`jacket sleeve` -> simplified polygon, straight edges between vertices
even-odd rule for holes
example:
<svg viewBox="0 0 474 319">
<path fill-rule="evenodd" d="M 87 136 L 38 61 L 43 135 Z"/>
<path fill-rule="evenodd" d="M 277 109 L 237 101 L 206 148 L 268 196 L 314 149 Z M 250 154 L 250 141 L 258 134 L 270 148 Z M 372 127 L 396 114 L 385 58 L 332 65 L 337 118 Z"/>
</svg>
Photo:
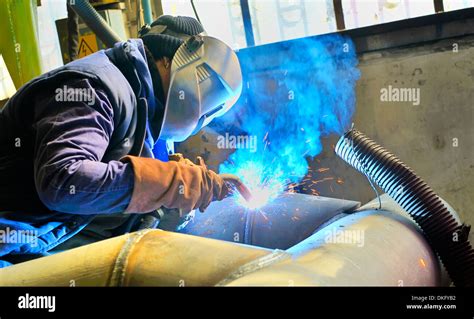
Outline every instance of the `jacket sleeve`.
<svg viewBox="0 0 474 319">
<path fill-rule="evenodd" d="M 114 128 L 113 119 L 113 109 L 105 93 L 100 89 L 94 88 L 88 80 L 72 80 L 55 90 L 46 92 L 35 99 L 34 128 L 35 137 L 34 156 L 34 175 L 36 188 L 41 201 L 51 210 L 67 213 L 80 214 L 102 214 L 124 212 L 132 197 L 134 179 L 133 170 L 130 164 L 118 161 L 100 162 L 107 148 Z M 76 89 L 75 94 L 74 101 L 61 101 L 61 90 L 65 89 L 69 90 Z"/>
</svg>

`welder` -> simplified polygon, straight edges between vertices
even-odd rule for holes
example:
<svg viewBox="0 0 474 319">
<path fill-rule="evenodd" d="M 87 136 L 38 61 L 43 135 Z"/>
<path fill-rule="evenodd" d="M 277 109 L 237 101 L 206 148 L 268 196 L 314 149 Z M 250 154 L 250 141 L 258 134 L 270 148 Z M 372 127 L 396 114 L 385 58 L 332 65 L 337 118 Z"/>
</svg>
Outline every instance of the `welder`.
<svg viewBox="0 0 474 319">
<path fill-rule="evenodd" d="M 201 24 L 192 17 L 161 16 L 155 22 L 142 28 L 139 38 L 117 43 L 113 48 L 97 52 L 40 76 L 21 87 L 0 112 L 0 260 L 1 267 L 141 229 L 146 216 L 153 216 L 162 207 L 189 211 L 193 209 L 204 210 L 212 201 L 223 199 L 229 192 L 224 179 L 207 167 L 201 158 L 196 163 L 178 156 L 169 157 L 173 143 L 185 140 L 234 105 L 241 92 L 242 80 L 239 62 L 234 52 L 220 40 L 207 36 Z"/>
</svg>

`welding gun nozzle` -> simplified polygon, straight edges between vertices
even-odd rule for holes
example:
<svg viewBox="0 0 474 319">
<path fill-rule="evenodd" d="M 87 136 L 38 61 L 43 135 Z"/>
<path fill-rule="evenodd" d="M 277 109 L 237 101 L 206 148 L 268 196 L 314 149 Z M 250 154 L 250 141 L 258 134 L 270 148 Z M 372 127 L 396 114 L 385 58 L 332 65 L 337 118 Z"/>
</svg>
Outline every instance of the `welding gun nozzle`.
<svg viewBox="0 0 474 319">
<path fill-rule="evenodd" d="M 224 181 L 233 185 L 239 192 L 246 201 L 250 201 L 252 198 L 251 192 L 250 191 L 240 179 L 240 178 L 234 175 L 230 174 L 220 174 L 220 175 L 224 180 Z"/>
</svg>

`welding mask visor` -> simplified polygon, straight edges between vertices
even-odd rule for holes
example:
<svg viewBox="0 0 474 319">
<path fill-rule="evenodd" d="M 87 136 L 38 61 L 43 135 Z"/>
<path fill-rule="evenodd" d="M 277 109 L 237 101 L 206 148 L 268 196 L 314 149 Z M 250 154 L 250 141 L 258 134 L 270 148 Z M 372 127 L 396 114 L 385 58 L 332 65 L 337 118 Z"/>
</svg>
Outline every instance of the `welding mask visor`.
<svg viewBox="0 0 474 319">
<path fill-rule="evenodd" d="M 169 91 L 167 96 L 163 123 L 160 135 L 160 139 L 178 142 L 183 141 L 190 136 L 197 133 L 200 129 L 210 123 L 213 119 L 222 115 L 232 107 L 240 96 L 242 89 L 242 76 L 239 62 L 236 54 L 230 47 L 220 40 L 206 35 L 200 34 L 189 38 L 179 47 L 172 60 Z"/>
</svg>

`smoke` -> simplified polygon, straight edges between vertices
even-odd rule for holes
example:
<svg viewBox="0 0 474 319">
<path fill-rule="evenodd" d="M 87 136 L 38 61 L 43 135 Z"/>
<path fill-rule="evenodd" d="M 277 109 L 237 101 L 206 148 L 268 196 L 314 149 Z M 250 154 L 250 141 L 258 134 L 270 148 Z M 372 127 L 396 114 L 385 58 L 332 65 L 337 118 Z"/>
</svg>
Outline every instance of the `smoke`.
<svg viewBox="0 0 474 319">
<path fill-rule="evenodd" d="M 288 46 L 285 42 L 263 47 L 268 49 L 267 55 L 270 60 L 277 52 L 285 52 L 285 61 L 277 70 L 265 72 L 257 75 L 249 76 L 250 71 L 245 68 L 255 70 L 255 66 L 242 63 L 243 74 L 249 78 L 245 81 L 248 103 L 245 109 L 238 109 L 239 105 L 235 106 L 232 113 L 225 118 L 240 119 L 240 129 L 250 136 L 256 136 L 257 142 L 256 153 L 244 148 L 237 149 L 225 163 L 221 164 L 219 171 L 238 175 L 255 194 L 260 192 L 258 204 L 249 205 L 254 208 L 277 196 L 288 187 L 289 183 L 297 183 L 308 173 L 307 157 L 314 157 L 322 151 L 321 138 L 332 134 L 342 134 L 349 128 L 355 105 L 355 85 L 360 75 L 355 49 L 351 40 L 340 35 L 327 35 L 318 37 L 298 40 L 296 45 Z"/>
</svg>

